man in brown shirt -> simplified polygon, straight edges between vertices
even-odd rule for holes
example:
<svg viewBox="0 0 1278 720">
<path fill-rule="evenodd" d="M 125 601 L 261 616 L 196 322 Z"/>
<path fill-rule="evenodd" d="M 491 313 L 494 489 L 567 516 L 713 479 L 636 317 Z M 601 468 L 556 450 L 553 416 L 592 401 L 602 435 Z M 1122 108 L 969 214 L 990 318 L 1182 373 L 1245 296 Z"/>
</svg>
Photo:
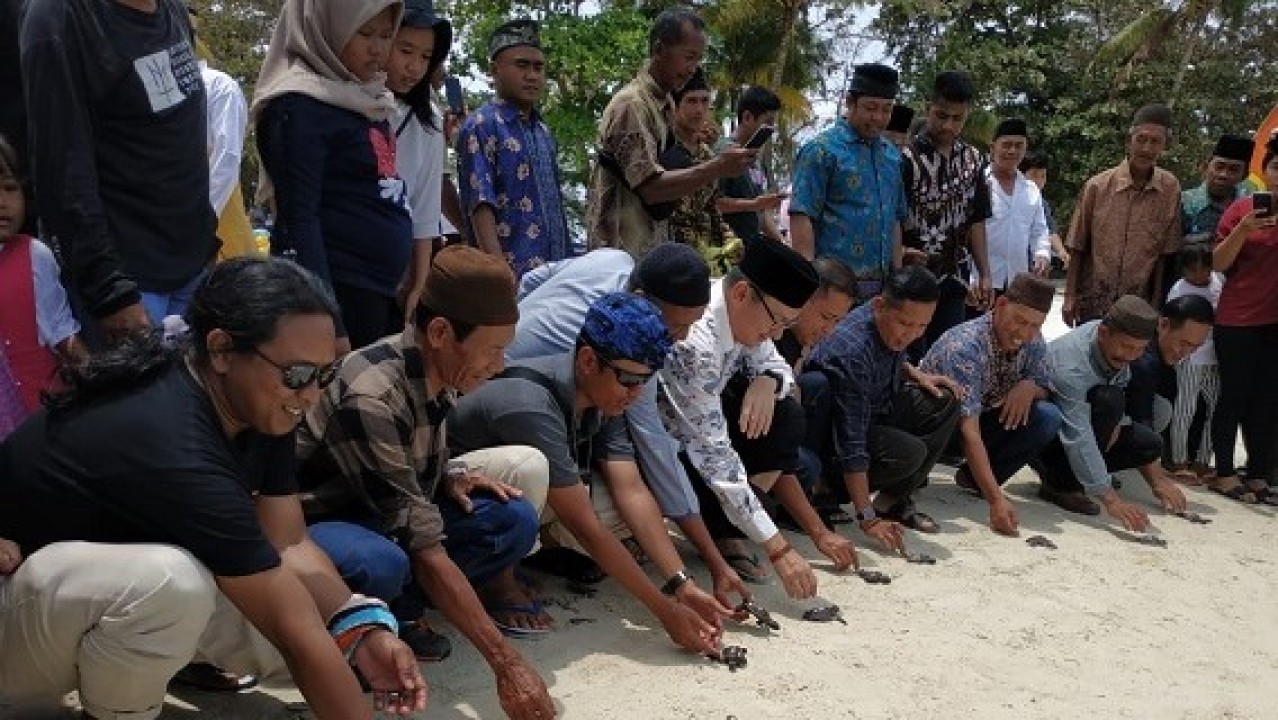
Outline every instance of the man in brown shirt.
<svg viewBox="0 0 1278 720">
<path fill-rule="evenodd" d="M 701 63 L 707 42 L 704 21 L 688 8 L 677 6 L 662 12 L 655 20 L 649 34 L 649 58 L 636 77 L 612 98 L 599 123 L 598 156 L 591 178 L 586 220 L 590 247 L 620 247 L 639 259 L 658 243 L 669 239 L 666 220 L 673 211 L 677 200 L 723 178 L 743 174 L 753 164 L 757 151 L 731 146 L 711 160 L 683 167 L 665 167 L 662 156 L 677 143 L 670 125 L 673 105 L 670 93 L 683 87 Z"/>
<path fill-rule="evenodd" d="M 1126 294 L 1135 294 L 1157 306 L 1163 290 L 1160 280 L 1163 259 L 1178 252 L 1182 239 L 1179 181 L 1169 172 L 1155 165 L 1171 140 L 1171 113 L 1164 105 L 1148 105 L 1137 111 L 1129 132 L 1124 162 L 1091 178 L 1084 186 L 1074 213 L 1065 245 L 1075 260 L 1068 266 L 1065 297 L 1061 315 L 1070 326 L 1103 317 L 1116 299 Z"/>
</svg>

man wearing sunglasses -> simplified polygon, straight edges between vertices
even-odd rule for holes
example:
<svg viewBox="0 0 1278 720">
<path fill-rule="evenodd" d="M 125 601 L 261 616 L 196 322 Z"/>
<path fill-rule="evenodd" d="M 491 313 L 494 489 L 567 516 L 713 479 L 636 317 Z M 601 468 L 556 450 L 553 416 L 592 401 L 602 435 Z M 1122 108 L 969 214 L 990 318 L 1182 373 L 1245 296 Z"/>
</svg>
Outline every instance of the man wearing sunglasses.
<svg viewBox="0 0 1278 720">
<path fill-rule="evenodd" d="M 855 552 L 848 540 L 825 530 L 794 475 L 798 462 L 797 449 L 802 432 L 802 410 L 790 395 L 795 382 L 790 368 L 771 340 L 797 323 L 801 311 L 819 286 L 813 265 L 789 247 L 771 240 L 748 243 L 742 263 L 712 288 L 710 303 L 685 340 L 676 344 L 667 367 L 662 371 L 659 403 L 668 431 L 682 444 L 681 456 L 699 498 L 702 516 L 723 555 L 744 579 L 764 582 L 768 575 L 747 541 L 761 544 L 791 598 L 806 598 L 816 593 L 816 579 L 809 563 L 792 548 L 756 496 L 753 487 L 770 493 L 794 515 L 813 520 L 814 542 L 841 569 L 855 564 Z"/>
<path fill-rule="evenodd" d="M 525 494 L 539 510 L 544 546 L 582 551 L 651 611 L 677 643 L 700 654 L 717 650 L 722 618 L 730 611 L 696 588 L 688 588 L 688 575 L 679 569 L 658 590 L 617 536 L 627 525 L 639 542 L 662 563 L 670 562 L 665 550 L 677 560 L 655 502 L 641 479 L 622 415 L 665 362 L 672 341 L 658 306 L 634 293 L 622 292 L 606 294 L 589 307 L 572 351 L 522 361 L 459 402 L 450 423 L 449 442 L 456 452 L 479 452 L 486 448 L 521 441 L 541 450 L 550 466 L 549 491 L 535 497 Z M 675 598 L 692 600 L 701 613 Z"/>
<path fill-rule="evenodd" d="M 512 361 L 572 351 L 589 306 L 607 293 L 628 291 L 646 297 L 657 306 L 674 341 L 685 339 L 693 323 L 701 317 L 711 294 L 710 268 L 700 254 L 688 244 L 666 243 L 656 247 L 636 263 L 627 251 L 601 247 L 580 257 L 544 265 L 529 272 L 521 279 L 520 318 L 513 341 L 507 350 L 507 359 Z M 736 605 L 733 594 L 744 600 L 752 597 L 741 579 L 718 550 L 701 517 L 698 499 L 679 457 L 679 445 L 664 427 L 657 406 L 657 382 L 645 384 L 638 399 L 628 407 L 623 415 L 643 480 L 663 515 L 674 522 L 699 553 L 709 571 L 715 599 L 726 606 Z M 657 547 L 643 547 L 663 578 L 670 578 L 687 569 L 667 535 L 660 534 Z M 691 579 L 676 594 L 687 605 L 697 586 Z M 635 522 L 652 527 L 662 526 L 661 516 Z"/>
<path fill-rule="evenodd" d="M 528 499 L 546 493 L 546 461 L 535 448 L 499 445 L 450 459 L 444 420 L 458 393 L 472 393 L 503 367 L 503 353 L 518 317 L 513 276 L 504 260 L 470 247 L 453 246 L 436 254 L 410 328 L 345 356 L 336 377 L 299 428 L 297 453 L 312 536 L 356 591 L 386 600 L 401 619 L 401 635 L 421 661 L 440 660 L 451 651 L 447 640 L 420 621 L 426 597 L 480 652 L 493 670 L 503 708 L 511 718 L 553 717 L 553 705 L 542 678 L 502 635 L 546 631 L 552 622 L 515 576 L 515 564 L 532 549 L 537 533 L 537 511 Z"/>
</svg>

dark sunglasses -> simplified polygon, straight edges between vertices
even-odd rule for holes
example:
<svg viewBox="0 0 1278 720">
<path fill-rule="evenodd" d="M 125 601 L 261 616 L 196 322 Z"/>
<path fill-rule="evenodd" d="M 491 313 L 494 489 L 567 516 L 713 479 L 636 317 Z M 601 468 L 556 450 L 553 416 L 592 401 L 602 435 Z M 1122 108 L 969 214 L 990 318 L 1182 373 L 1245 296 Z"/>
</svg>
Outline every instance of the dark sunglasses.
<svg viewBox="0 0 1278 720">
<path fill-rule="evenodd" d="M 322 389 L 331 383 L 336 376 L 338 369 L 337 361 L 322 366 L 312 363 L 302 362 L 285 365 L 280 364 L 261 352 L 259 348 L 254 348 L 253 352 L 258 356 L 280 371 L 282 384 L 287 388 L 295 391 L 302 390 L 314 384 Z"/>
<path fill-rule="evenodd" d="M 627 371 L 619 368 L 610 361 L 606 356 L 596 352 L 596 356 L 603 365 L 611 370 L 615 376 L 618 383 L 622 386 L 629 389 L 639 387 L 645 384 L 652 378 L 655 373 L 650 372 L 645 374 Z"/>
</svg>

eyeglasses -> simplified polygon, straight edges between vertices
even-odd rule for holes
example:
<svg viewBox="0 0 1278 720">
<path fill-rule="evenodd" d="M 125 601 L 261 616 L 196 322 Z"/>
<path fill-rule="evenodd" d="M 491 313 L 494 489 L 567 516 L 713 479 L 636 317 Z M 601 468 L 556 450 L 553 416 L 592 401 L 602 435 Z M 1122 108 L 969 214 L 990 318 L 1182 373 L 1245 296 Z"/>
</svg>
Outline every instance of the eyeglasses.
<svg viewBox="0 0 1278 720">
<path fill-rule="evenodd" d="M 602 364 L 613 372 L 619 384 L 624 387 L 630 389 L 642 386 L 652 378 L 655 373 L 636 373 L 619 368 L 610 360 L 602 354 L 596 352 L 596 356 Z"/>
<path fill-rule="evenodd" d="M 779 329 L 782 330 L 789 329 L 795 326 L 799 320 L 798 316 L 787 319 L 783 318 L 779 319 L 768 304 L 765 295 L 757 285 L 751 281 L 747 281 L 749 285 L 757 295 L 759 303 L 763 306 L 771 322 L 770 329 L 775 330 Z"/>
<path fill-rule="evenodd" d="M 329 385 L 336 376 L 338 368 L 337 361 L 322 366 L 312 363 L 302 362 L 285 365 L 278 363 L 266 355 L 258 348 L 254 348 L 253 352 L 258 356 L 280 371 L 282 384 L 290 390 L 298 391 L 315 384 L 322 389 Z"/>
</svg>

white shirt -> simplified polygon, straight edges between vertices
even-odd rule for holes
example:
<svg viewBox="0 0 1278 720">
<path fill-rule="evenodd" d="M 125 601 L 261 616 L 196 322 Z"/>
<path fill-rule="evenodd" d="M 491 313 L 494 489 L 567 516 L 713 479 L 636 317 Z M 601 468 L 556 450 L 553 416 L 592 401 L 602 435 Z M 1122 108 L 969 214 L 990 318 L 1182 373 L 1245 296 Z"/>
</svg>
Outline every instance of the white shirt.
<svg viewBox="0 0 1278 720">
<path fill-rule="evenodd" d="M 239 179 L 241 161 L 247 128 L 248 116 L 247 105 L 242 90 L 236 81 L 226 73 L 212 68 L 206 62 L 200 61 L 201 79 L 206 90 L 207 141 L 209 160 L 210 186 L 209 190 L 210 202 L 216 214 L 220 217 Z"/>
<path fill-rule="evenodd" d="M 1030 256 L 1047 261 L 1051 258 L 1050 236 L 1040 190 L 1018 170 L 1012 193 L 1007 195 L 990 166 L 986 170 L 986 179 L 991 191 L 992 216 L 985 221 L 988 255 L 992 287 L 1003 290 L 1017 273 L 1030 271 Z M 974 273 L 972 281 L 978 280 Z"/>
<path fill-rule="evenodd" d="M 441 203 L 446 151 L 446 142 L 440 129 L 425 126 L 412 112 L 408 105 L 398 101 L 396 108 L 390 119 L 392 129 L 396 132 L 396 163 L 399 174 L 407 186 L 409 203 L 413 221 L 414 238 L 427 239 L 457 232 L 442 215 Z M 434 115 L 436 122 L 442 126 L 443 116 L 437 110 Z"/>
<path fill-rule="evenodd" d="M 1224 282 L 1224 274 L 1213 272 L 1208 286 L 1204 287 L 1195 286 L 1182 279 L 1177 281 L 1172 287 L 1167 296 L 1167 302 L 1185 295 L 1198 295 L 1207 299 L 1211 304 L 1213 308 L 1217 308 Z M 1217 359 L 1211 334 L 1209 334 L 1206 341 L 1187 358 L 1182 362 L 1186 365 L 1217 365 Z"/>
<path fill-rule="evenodd" d="M 770 370 L 782 378 L 777 397 L 787 397 L 794 383 L 792 371 L 770 340 L 754 347 L 737 344 L 733 338 L 724 295 L 724 281 L 712 285 L 710 302 L 702 316 L 692 327 L 687 339 L 676 344 L 659 376 L 658 406 L 667 430 L 681 445 L 692 465 L 717 496 L 728 519 L 754 542 L 764 542 L 777 534 L 777 528 L 755 495 L 742 462 L 730 442 L 727 423 L 737 420 L 725 418 L 719 396 L 735 372 L 743 369 L 751 378 Z"/>
</svg>

